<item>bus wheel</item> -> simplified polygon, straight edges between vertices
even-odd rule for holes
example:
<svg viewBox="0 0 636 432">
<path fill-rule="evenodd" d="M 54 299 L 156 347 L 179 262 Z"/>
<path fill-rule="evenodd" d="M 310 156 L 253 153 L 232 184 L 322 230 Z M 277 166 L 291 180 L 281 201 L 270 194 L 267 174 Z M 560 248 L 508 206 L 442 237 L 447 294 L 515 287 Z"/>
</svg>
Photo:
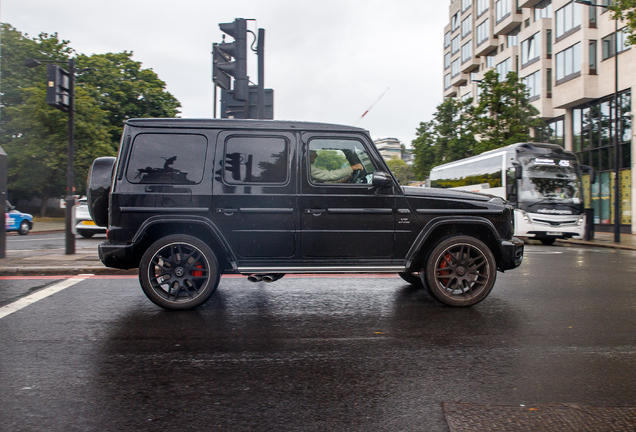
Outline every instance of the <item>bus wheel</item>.
<svg viewBox="0 0 636 432">
<path fill-rule="evenodd" d="M 487 297 L 494 285 L 496 278 L 497 266 L 493 255 L 489 248 L 478 239 L 468 236 L 454 236 L 445 239 L 438 243 L 429 256 L 426 265 L 426 280 L 428 290 L 432 296 L 441 302 L 449 306 L 466 307 L 475 305 Z"/>
</svg>

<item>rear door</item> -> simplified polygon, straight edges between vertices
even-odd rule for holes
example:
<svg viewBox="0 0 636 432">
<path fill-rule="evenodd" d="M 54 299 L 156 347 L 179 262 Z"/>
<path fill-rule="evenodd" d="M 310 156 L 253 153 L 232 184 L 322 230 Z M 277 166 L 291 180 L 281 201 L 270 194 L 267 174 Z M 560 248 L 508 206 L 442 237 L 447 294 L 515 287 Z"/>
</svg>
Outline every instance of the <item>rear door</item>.
<svg viewBox="0 0 636 432">
<path fill-rule="evenodd" d="M 296 138 L 292 133 L 272 131 L 236 131 L 220 132 L 217 141 L 217 162 L 215 166 L 214 187 L 214 195 L 215 221 L 229 241 L 240 260 L 264 262 L 292 258 L 296 252 L 296 178 L 295 174 Z"/>
</svg>

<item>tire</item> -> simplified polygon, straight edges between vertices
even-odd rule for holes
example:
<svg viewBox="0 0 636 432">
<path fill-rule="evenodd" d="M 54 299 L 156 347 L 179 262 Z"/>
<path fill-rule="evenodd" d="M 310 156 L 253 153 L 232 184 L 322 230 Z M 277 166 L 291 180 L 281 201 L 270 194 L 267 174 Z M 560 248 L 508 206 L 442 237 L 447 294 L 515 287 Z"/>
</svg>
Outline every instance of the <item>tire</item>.
<svg viewBox="0 0 636 432">
<path fill-rule="evenodd" d="M 78 231 L 79 234 L 84 238 L 92 238 L 95 233 L 91 231 Z"/>
<path fill-rule="evenodd" d="M 419 272 L 400 272 L 402 273 L 398 273 L 398 274 L 404 281 L 417 287 L 422 287 L 423 285 Z"/>
<path fill-rule="evenodd" d="M 164 237 L 153 244 L 147 249 L 142 258 L 139 270 L 140 283 L 145 294 L 155 304 L 165 309 L 172 310 L 186 310 L 195 308 L 203 304 L 212 296 L 219 284 L 220 274 L 216 257 L 212 250 L 203 242 L 197 238 L 187 235 L 176 234 Z"/>
<path fill-rule="evenodd" d="M 465 307 L 473 306 L 487 297 L 494 285 L 496 278 L 497 266 L 493 255 L 489 248 L 478 239 L 468 236 L 453 236 L 439 242 L 429 255 L 425 269 L 427 288 L 430 294 L 439 301 L 448 306 Z"/>
<path fill-rule="evenodd" d="M 27 221 L 23 221 L 20 226 L 20 227 L 18 231 L 19 235 L 26 235 L 28 234 L 30 230 L 30 226 L 28 222 Z"/>
<path fill-rule="evenodd" d="M 539 239 L 543 245 L 545 245 L 549 246 L 554 244 L 556 240 L 556 238 L 554 237 L 549 237 L 545 238 L 541 238 Z"/>
</svg>

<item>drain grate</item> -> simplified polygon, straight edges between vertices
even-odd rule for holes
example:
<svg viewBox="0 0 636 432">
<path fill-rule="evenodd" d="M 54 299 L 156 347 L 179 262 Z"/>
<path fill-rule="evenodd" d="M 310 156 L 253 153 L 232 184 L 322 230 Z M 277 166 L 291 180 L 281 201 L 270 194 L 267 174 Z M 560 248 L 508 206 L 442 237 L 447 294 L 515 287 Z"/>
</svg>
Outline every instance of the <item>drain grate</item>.
<svg viewBox="0 0 636 432">
<path fill-rule="evenodd" d="M 606 431 L 636 431 L 636 407 L 594 407 L 571 404 L 557 404 L 526 406 L 484 405 L 464 403 L 451 403 L 443 402 L 442 408 L 451 432 L 464 432 L 487 431 L 491 432 L 510 431 L 520 432 L 531 431 L 589 432 Z"/>
</svg>

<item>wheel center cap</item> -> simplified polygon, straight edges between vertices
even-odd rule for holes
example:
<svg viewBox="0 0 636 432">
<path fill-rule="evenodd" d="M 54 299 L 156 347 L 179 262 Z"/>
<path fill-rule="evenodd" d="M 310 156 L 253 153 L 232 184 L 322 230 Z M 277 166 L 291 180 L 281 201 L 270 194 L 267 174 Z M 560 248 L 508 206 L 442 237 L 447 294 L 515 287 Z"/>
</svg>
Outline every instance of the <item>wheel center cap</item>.
<svg viewBox="0 0 636 432">
<path fill-rule="evenodd" d="M 177 277 L 181 277 L 185 274 L 185 270 L 181 267 L 177 267 L 175 270 L 175 274 Z"/>
<path fill-rule="evenodd" d="M 465 268 L 463 266 L 459 266 L 458 268 L 457 266 L 456 272 L 459 276 L 463 276 L 466 272 Z"/>
</svg>

